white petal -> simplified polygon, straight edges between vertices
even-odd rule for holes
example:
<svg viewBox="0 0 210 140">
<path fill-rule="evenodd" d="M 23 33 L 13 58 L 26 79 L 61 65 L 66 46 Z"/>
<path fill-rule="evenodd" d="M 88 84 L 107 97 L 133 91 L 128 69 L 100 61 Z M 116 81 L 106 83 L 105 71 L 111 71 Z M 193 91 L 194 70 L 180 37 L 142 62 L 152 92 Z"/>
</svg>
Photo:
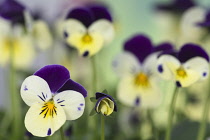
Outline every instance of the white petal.
<svg viewBox="0 0 210 140">
<path fill-rule="evenodd" d="M 132 54 L 128 52 L 124 52 L 120 54 L 115 57 L 112 63 L 112 66 L 115 73 L 120 77 L 130 74 L 133 74 L 139 71 L 140 69 L 140 65 L 141 67 L 140 63 L 136 57 Z"/>
<path fill-rule="evenodd" d="M 202 33 L 204 33 L 204 29 L 200 27 L 199 28 L 196 24 L 205 20 L 206 11 L 205 8 L 204 8 L 197 6 L 195 7 L 193 7 L 187 10 L 183 15 L 181 19 L 181 32 L 183 37 L 184 35 L 184 37 L 189 39 L 196 40 L 200 39 L 201 36 L 205 34 Z"/>
<path fill-rule="evenodd" d="M 64 110 L 66 114 L 66 119 L 69 120 L 75 120 L 79 118 L 83 114 L 85 106 L 85 101 L 83 95 L 80 93 L 72 90 L 68 90 L 57 94 L 54 98 L 54 101 L 61 106 Z"/>
<path fill-rule="evenodd" d="M 156 68 L 157 70 L 157 63 L 158 59 L 157 58 L 159 53 L 152 53 L 154 54 L 150 54 L 149 57 L 148 55 L 144 61 L 143 66 L 143 70 L 146 71 L 150 72 L 151 73 L 156 73 L 157 72 Z"/>
<path fill-rule="evenodd" d="M 181 65 L 178 59 L 173 56 L 169 55 L 163 55 L 159 57 L 157 63 L 157 68 L 156 68 L 161 77 L 168 80 L 172 80 L 170 79 L 174 80 L 174 74 L 175 72 L 180 66 Z"/>
<path fill-rule="evenodd" d="M 7 36 L 11 34 L 11 27 L 12 29 L 10 22 L 9 21 L 2 18 L 0 18 L 0 34 L 1 32 L 0 37 L 5 36 Z"/>
<path fill-rule="evenodd" d="M 110 43 L 113 39 L 115 35 L 115 30 L 112 22 L 109 21 L 104 19 L 100 19 L 102 20 L 98 20 L 91 25 L 88 30 L 89 33 L 96 32 L 100 33 L 103 37 L 105 41 L 105 43 Z"/>
<path fill-rule="evenodd" d="M 140 107 L 146 108 L 150 108 L 157 107 L 161 102 L 162 101 L 161 92 L 159 88 L 158 82 L 155 77 L 150 77 L 149 80 L 150 86 L 146 88 L 146 87 L 139 86 L 135 85 L 135 83 L 134 81 L 135 77 L 127 76 L 128 77 L 124 77 L 120 82 L 118 88 L 117 96 L 120 101 L 126 105 L 131 106 L 136 106 L 136 101 L 139 97 L 140 104 Z"/>
<path fill-rule="evenodd" d="M 197 72 L 200 76 L 199 80 L 207 79 L 209 75 L 209 63 L 206 61 L 207 60 L 201 57 L 195 57 L 189 60 L 183 65 L 185 69 L 189 70 L 193 70 Z"/>
<path fill-rule="evenodd" d="M 33 105 L 35 103 L 44 103 L 42 102 L 47 101 L 52 98 L 52 95 L 49 86 L 45 80 L 37 76 L 34 76 L 34 75 L 26 78 L 22 84 L 21 89 L 21 96 L 25 103 L 29 106 Z"/>
<path fill-rule="evenodd" d="M 42 116 L 44 115 L 40 114 L 42 110 L 42 108 L 44 104 L 40 104 L 36 103 L 38 104 L 33 104 L 28 111 L 25 117 L 25 125 L 27 130 L 35 136 L 43 137 L 51 135 L 56 131 L 65 123 L 66 119 L 65 113 L 63 109 L 57 104 L 55 104 L 56 108 L 56 115 L 44 117 Z"/>
<path fill-rule="evenodd" d="M 87 32 L 86 27 L 79 21 L 74 19 L 70 19 L 66 21 L 63 23 L 63 31 L 67 33 L 70 38 L 71 34 L 77 33 L 81 34 L 85 34 Z"/>
</svg>

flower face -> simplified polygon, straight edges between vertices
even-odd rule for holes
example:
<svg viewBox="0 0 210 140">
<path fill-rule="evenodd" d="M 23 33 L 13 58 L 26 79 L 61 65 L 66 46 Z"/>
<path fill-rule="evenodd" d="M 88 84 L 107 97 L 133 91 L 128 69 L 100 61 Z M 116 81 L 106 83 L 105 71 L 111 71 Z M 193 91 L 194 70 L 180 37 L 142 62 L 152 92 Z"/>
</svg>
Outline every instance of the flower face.
<svg viewBox="0 0 210 140">
<path fill-rule="evenodd" d="M 79 54 L 85 57 L 87 56 L 91 56 L 95 54 L 107 43 L 111 42 L 111 41 L 114 37 L 114 29 L 112 21 L 112 18 L 109 12 L 105 7 L 97 5 L 93 5 L 89 6 L 75 9 L 69 12 L 67 16 L 66 20 L 64 23 L 64 36 L 66 39 L 67 43 L 79 50 Z"/>
<path fill-rule="evenodd" d="M 157 69 L 160 75 L 164 78 L 170 80 L 175 80 L 178 87 L 186 87 L 201 80 L 203 80 L 207 78 L 209 73 L 209 57 L 207 53 L 200 47 L 194 44 L 185 44 L 178 53 L 174 53 L 174 55 L 168 54 L 164 54 L 159 56 Z"/>
<path fill-rule="evenodd" d="M 68 70 L 64 67 L 59 65 L 48 65 L 35 72 L 35 74 L 26 78 L 22 84 L 21 89 L 21 96 L 25 103 L 30 107 L 25 117 L 25 125 L 28 131 L 34 135 L 42 137 L 53 135 L 52 134 L 56 131 L 64 124 L 66 120 L 74 120 L 78 118 L 82 115 L 84 111 L 85 103 L 84 97 L 86 97 L 87 93 L 85 89 L 79 84 L 71 80 Z"/>
<path fill-rule="evenodd" d="M 96 95 L 96 100 L 98 100 L 95 106 L 95 110 L 97 113 L 101 113 L 102 115 L 107 116 L 111 115 L 114 112 L 112 111 L 117 111 L 117 106 L 115 101 L 110 95 L 103 93 L 101 93 L 97 92 Z"/>
<path fill-rule="evenodd" d="M 123 103 L 129 106 L 137 106 L 141 104 L 141 107 L 155 107 L 160 103 L 161 99 L 160 93 L 160 89 L 157 83 L 159 79 L 157 78 L 155 70 L 156 66 L 157 57 L 160 51 L 173 49 L 169 43 L 162 44 L 157 47 L 153 47 L 151 41 L 145 36 L 141 35 L 137 35 L 125 42 L 124 48 L 125 52 L 117 56 L 113 62 L 113 68 L 117 75 L 121 78 L 118 87 L 117 98 Z"/>
</svg>

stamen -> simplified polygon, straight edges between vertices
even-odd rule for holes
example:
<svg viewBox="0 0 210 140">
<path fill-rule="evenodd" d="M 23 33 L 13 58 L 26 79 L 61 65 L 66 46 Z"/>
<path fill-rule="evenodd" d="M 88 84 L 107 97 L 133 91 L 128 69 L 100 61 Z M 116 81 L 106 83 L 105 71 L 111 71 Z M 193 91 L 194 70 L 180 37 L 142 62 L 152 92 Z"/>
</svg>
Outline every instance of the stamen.
<svg viewBox="0 0 210 140">
<path fill-rule="evenodd" d="M 56 107 L 57 108 L 55 105 L 53 100 L 49 100 L 51 101 L 45 103 L 41 110 L 40 114 L 38 115 L 43 115 L 43 119 L 44 118 L 52 117 L 52 119 L 54 115 L 57 115 Z"/>
<path fill-rule="evenodd" d="M 135 82 L 135 85 L 144 87 L 148 87 L 149 85 L 149 79 L 147 75 L 141 72 L 140 73 L 136 75 L 134 82 Z"/>
<path fill-rule="evenodd" d="M 176 71 L 178 76 L 183 78 L 187 77 L 187 74 L 184 68 L 183 67 L 179 67 L 181 68 L 177 69 L 177 71 Z"/>
<path fill-rule="evenodd" d="M 92 42 L 93 41 L 92 37 L 88 34 L 85 34 L 82 38 L 82 42 L 88 44 Z"/>
</svg>

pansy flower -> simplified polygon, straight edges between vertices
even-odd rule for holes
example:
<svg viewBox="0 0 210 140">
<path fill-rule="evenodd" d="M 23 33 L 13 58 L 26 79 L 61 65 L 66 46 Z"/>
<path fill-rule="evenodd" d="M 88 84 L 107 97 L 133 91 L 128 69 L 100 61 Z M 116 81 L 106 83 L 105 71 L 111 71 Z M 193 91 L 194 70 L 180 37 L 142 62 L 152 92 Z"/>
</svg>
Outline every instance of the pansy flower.
<svg viewBox="0 0 210 140">
<path fill-rule="evenodd" d="M 155 107 L 160 103 L 161 99 L 161 92 L 158 83 L 158 77 L 155 72 L 156 65 L 157 55 L 164 50 L 169 50 L 173 47 L 168 43 L 164 43 L 156 47 L 153 46 L 149 38 L 143 35 L 135 35 L 135 36 L 126 41 L 124 45 L 124 52 L 118 55 L 113 62 L 113 68 L 117 75 L 121 78 L 119 83 L 118 88 L 117 96 L 120 101 L 126 105 L 131 106 L 136 106 L 141 105 L 141 107 Z"/>
<path fill-rule="evenodd" d="M 84 98 L 87 94 L 86 90 L 79 84 L 70 79 L 70 75 L 68 70 L 64 67 L 60 65 L 48 65 L 35 72 L 34 75 L 27 77 L 22 84 L 21 89 L 21 96 L 24 102 L 30 107 L 25 117 L 25 125 L 28 131 L 34 135 L 37 136 L 43 137 L 52 135 L 56 131 L 64 124 L 66 120 L 75 120 L 79 118 L 83 114 L 85 106 L 85 102 Z"/>
<path fill-rule="evenodd" d="M 97 101 L 95 106 L 95 110 L 97 113 L 101 113 L 102 115 L 107 116 L 111 115 L 113 112 L 113 111 L 117 112 L 117 106 L 115 101 L 112 96 L 108 95 L 109 94 L 97 92 L 95 95 L 97 96 L 95 97 Z"/>
<path fill-rule="evenodd" d="M 103 46 L 111 41 L 114 37 L 115 32 L 114 30 L 112 17 L 110 13 L 106 7 L 99 5 L 89 5 L 85 7 L 76 8 L 69 12 L 64 23 L 64 36 L 66 39 L 67 43 L 71 46 L 75 47 L 79 52 L 79 54 L 85 57 L 87 56 L 91 56 L 95 54 L 100 51 Z"/>
<path fill-rule="evenodd" d="M 209 57 L 207 53 L 199 46 L 195 44 L 187 44 L 183 45 L 179 52 L 172 52 L 159 55 L 157 69 L 159 73 L 164 79 L 173 80 L 175 81 L 177 86 L 180 87 L 186 87 L 192 85 L 192 84 L 205 79 L 208 77 L 209 73 Z"/>
</svg>

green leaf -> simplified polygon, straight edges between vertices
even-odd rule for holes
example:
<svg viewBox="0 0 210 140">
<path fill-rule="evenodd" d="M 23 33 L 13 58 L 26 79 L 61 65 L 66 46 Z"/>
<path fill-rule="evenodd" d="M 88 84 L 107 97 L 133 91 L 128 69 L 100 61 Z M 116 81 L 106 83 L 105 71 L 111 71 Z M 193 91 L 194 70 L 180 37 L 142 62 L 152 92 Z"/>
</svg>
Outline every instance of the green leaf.
<svg viewBox="0 0 210 140">
<path fill-rule="evenodd" d="M 90 97 L 90 101 L 93 102 L 97 102 L 96 98 L 94 97 Z"/>
<path fill-rule="evenodd" d="M 95 110 L 95 108 L 93 108 L 90 113 L 89 116 L 93 116 L 93 115 L 97 114 Z"/>
<path fill-rule="evenodd" d="M 102 92 L 103 93 L 108 94 L 108 92 L 105 88 Z"/>
</svg>

